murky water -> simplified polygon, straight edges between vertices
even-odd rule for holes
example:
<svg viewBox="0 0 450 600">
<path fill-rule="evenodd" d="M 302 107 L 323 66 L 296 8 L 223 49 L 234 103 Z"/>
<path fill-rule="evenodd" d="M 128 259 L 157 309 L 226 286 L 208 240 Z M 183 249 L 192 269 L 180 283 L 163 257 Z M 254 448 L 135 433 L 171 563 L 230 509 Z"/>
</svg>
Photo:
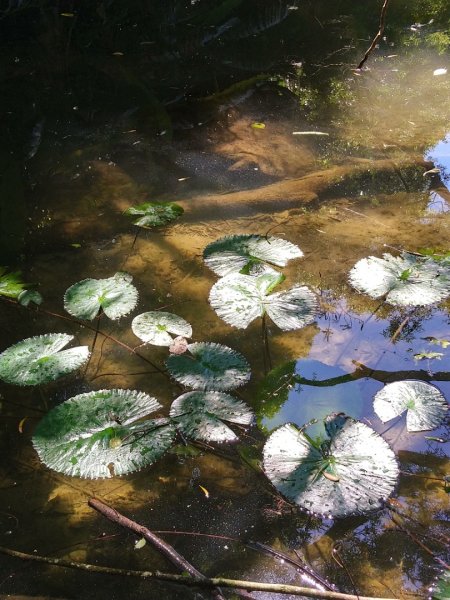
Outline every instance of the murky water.
<svg viewBox="0 0 450 600">
<path fill-rule="evenodd" d="M 432 432 L 408 434 L 404 417 L 384 425 L 373 412 L 372 398 L 387 380 L 403 371 L 409 379 L 420 369 L 450 399 L 450 348 L 433 347 L 430 338 L 450 339 L 449 301 L 427 308 L 404 311 L 356 293 L 346 282 L 349 270 L 362 256 L 427 248 L 450 250 L 449 182 L 450 56 L 408 28 L 415 22 L 402 20 L 368 61 L 368 70 L 353 72 L 357 29 L 353 13 L 336 13 L 349 27 L 341 44 L 327 39 L 314 58 L 304 45 L 294 53 L 291 32 L 305 33 L 304 19 L 313 19 L 312 37 L 324 18 L 319 5 L 315 19 L 292 6 L 283 17 L 272 6 L 257 23 L 267 25 L 267 39 L 256 28 L 245 59 L 236 60 L 234 44 L 214 47 L 215 57 L 247 69 L 252 60 L 269 58 L 257 45 L 284 40 L 278 78 L 262 77 L 222 97 L 171 107 L 170 82 L 183 87 L 183 73 L 170 73 L 163 119 L 149 101 L 145 111 L 134 97 L 118 109 L 70 100 L 72 113 L 37 115 L 24 142 L 26 157 L 19 175 L 10 170 L 10 161 L 3 158 L 3 195 L 13 189 L 12 201 L 2 199 L 2 235 L 8 231 L 4 263 L 21 268 L 27 281 L 37 282 L 45 300 L 39 312 L 2 301 L 0 314 L 1 350 L 26 337 L 54 331 L 74 334 L 78 343 L 92 345 L 93 332 L 45 311 L 63 314 L 63 292 L 79 279 L 109 277 L 121 269 L 132 274 L 141 299 L 133 315 L 164 307 L 192 323 L 194 341 L 216 341 L 243 352 L 252 367 L 252 382 L 238 393 L 256 412 L 258 425 L 242 434 L 240 444 L 186 456 L 172 451 L 150 468 L 129 476 L 103 481 L 88 481 L 62 476 L 42 466 L 30 443 L 33 429 L 46 410 L 83 391 L 118 387 L 142 390 L 159 399 L 164 415 L 179 391 L 172 381 L 108 338 L 100 336 L 87 371 L 47 386 L 43 391 L 0 384 L 2 462 L 1 467 L 0 545 L 34 553 L 131 569 L 172 570 L 150 546 L 134 550 L 135 536 L 103 520 L 86 505 L 89 497 L 96 496 L 162 535 L 204 574 L 274 582 L 305 583 L 297 569 L 244 545 L 252 539 L 294 556 L 295 550 L 342 591 L 384 597 L 423 597 L 448 555 L 448 495 L 443 478 L 448 472 L 450 422 Z M 260 459 L 263 440 L 270 430 L 288 421 L 300 424 L 340 410 L 373 426 L 395 449 L 402 471 L 395 499 L 398 513 L 386 509 L 370 516 L 323 521 L 304 514 L 285 502 L 258 471 L 240 458 L 245 448 Z M 209 291 L 216 279 L 201 261 L 204 247 L 221 236 L 242 233 L 272 234 L 298 244 L 305 254 L 285 267 L 286 287 L 299 282 L 309 285 L 321 299 L 321 314 L 312 326 L 286 333 L 269 324 L 270 361 L 274 368 L 290 363 L 303 382 L 263 391 L 266 368 L 260 322 L 238 331 L 222 322 L 208 304 Z M 200 593 L 166 585 L 90 574 L 25 563 L 3 556 L 0 562 L 0 595 L 64 598 L 196 598 Z M 181 218 L 163 229 L 138 232 L 122 212 L 131 205 L 150 200 L 175 201 L 186 210 Z M 102 324 L 102 330 L 132 347 L 139 345 L 127 318 Z M 197 76 L 193 89 L 211 95 L 201 59 L 197 65 L 185 47 L 183 58 Z M 139 351 L 162 367 L 167 350 L 149 346 Z M 418 354 L 439 350 L 440 358 L 417 358 Z M 321 386 L 316 383 L 344 376 L 344 381 Z M 268 73 L 270 61 L 250 71 Z M 260 599 L 282 596 L 254 593 Z"/>
</svg>

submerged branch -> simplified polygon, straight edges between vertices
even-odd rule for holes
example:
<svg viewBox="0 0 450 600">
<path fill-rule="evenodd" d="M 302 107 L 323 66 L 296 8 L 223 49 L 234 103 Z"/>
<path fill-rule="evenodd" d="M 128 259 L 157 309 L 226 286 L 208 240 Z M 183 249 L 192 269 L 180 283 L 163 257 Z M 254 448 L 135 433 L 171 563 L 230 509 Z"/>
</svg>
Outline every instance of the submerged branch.
<svg viewBox="0 0 450 600">
<path fill-rule="evenodd" d="M 221 587 L 235 589 L 241 588 L 250 591 L 261 591 L 332 600 L 396 600 L 391 598 L 385 598 L 360 596 L 325 590 L 320 590 L 292 585 L 263 583 L 259 582 L 221 578 L 206 578 L 202 579 L 192 578 L 186 576 L 156 571 L 140 571 L 106 567 L 85 563 L 76 562 L 63 559 L 24 553 L 0 546 L 0 552 L 16 558 L 68 568 L 83 570 L 88 572 L 135 577 L 143 579 L 163 581 L 192 587 L 209 588 Z"/>
</svg>

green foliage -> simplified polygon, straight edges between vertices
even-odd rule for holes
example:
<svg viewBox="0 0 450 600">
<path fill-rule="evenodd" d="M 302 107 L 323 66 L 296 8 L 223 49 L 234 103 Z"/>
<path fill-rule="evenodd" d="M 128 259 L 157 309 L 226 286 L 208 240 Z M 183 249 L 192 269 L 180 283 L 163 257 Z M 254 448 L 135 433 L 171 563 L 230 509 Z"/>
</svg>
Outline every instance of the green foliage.
<svg viewBox="0 0 450 600">
<path fill-rule="evenodd" d="M 29 285 L 23 282 L 20 272 L 8 272 L 7 267 L 0 267 L 0 295 L 18 300 L 21 305 L 28 306 L 30 302 L 34 302 L 35 304 L 40 305 L 42 301 L 42 297 L 40 293 L 35 290 L 31 290 L 27 289 Z"/>
<path fill-rule="evenodd" d="M 134 225 L 145 228 L 164 226 L 183 214 L 184 210 L 182 207 L 174 203 L 156 203 L 149 202 L 130 207 L 124 213 L 131 216 L 138 216 L 139 218 L 133 221 Z"/>
<path fill-rule="evenodd" d="M 432 600 L 450 600 L 450 570 L 447 569 L 442 573 L 432 591 Z"/>
</svg>

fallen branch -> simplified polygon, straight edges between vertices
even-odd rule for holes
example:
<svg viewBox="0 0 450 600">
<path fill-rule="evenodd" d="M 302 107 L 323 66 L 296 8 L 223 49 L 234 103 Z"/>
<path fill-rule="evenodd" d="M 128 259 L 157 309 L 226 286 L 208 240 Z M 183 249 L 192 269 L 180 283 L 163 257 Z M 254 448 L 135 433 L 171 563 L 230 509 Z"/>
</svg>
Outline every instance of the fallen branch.
<svg viewBox="0 0 450 600">
<path fill-rule="evenodd" d="M 357 67 L 358 70 L 362 68 L 371 53 L 382 36 L 384 31 L 385 25 L 386 14 L 389 2 L 389 0 L 384 0 L 384 2 L 381 11 L 380 18 L 379 29 L 370 46 L 367 50 L 363 58 L 360 62 Z"/>
<path fill-rule="evenodd" d="M 140 571 L 106 567 L 85 563 L 76 562 L 57 558 L 24 553 L 0 546 L 0 553 L 17 558 L 67 568 L 71 568 L 96 573 L 134 577 L 150 580 L 164 581 L 191 587 L 209 588 L 221 587 L 235 589 L 241 588 L 250 591 L 261 591 L 307 597 L 334 600 L 396 600 L 391 598 L 386 598 L 359 596 L 342 593 L 284 584 L 274 584 L 222 578 L 207 578 L 201 579 L 156 571 Z"/>
</svg>

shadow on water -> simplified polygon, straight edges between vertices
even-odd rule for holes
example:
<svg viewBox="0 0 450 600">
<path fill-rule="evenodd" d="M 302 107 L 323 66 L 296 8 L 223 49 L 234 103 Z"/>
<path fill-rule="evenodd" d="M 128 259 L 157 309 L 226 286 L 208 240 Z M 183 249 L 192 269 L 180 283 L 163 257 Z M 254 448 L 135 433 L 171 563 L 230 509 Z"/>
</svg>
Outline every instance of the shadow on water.
<svg viewBox="0 0 450 600">
<path fill-rule="evenodd" d="M 448 561 L 448 491 L 443 482 L 448 468 L 449 422 L 432 432 L 407 433 L 403 416 L 384 425 L 373 412 L 372 397 L 387 382 L 411 377 L 432 382 L 449 398 L 450 348 L 432 342 L 449 338 L 448 303 L 407 312 L 357 294 L 347 283 L 348 270 L 362 257 L 400 250 L 449 249 L 448 141 L 450 96 L 448 7 L 440 2 L 401 2 L 391 6 L 385 36 L 362 72 L 353 71 L 378 26 L 379 3 L 328 2 L 184 2 L 68 4 L 60 10 L 44 1 L 0 5 L 2 87 L 0 121 L 6 140 L 0 152 L 0 264 L 23 270 L 25 281 L 36 282 L 45 300 L 41 312 L 0 302 L 1 351 L 22 338 L 53 331 L 72 333 L 78 343 L 92 344 L 93 331 L 42 311 L 63 313 L 63 291 L 85 277 L 108 277 L 121 268 L 130 272 L 141 295 L 137 313 L 164 307 L 193 323 L 194 341 L 213 340 L 240 350 L 252 365 L 252 381 L 238 394 L 256 410 L 258 426 L 240 434 L 241 444 L 187 455 L 174 451 L 143 472 L 102 482 L 63 477 L 40 464 L 30 438 L 45 408 L 39 391 L 0 383 L 1 455 L 0 544 L 31 552 L 126 568 L 170 570 L 164 560 L 149 546 L 135 550 L 135 536 L 103 520 L 86 506 L 89 496 L 97 496 L 161 534 L 205 574 L 262 580 L 305 583 L 295 568 L 244 546 L 246 541 L 258 541 L 289 553 L 299 552 L 344 592 L 394 597 L 415 593 L 422 597 L 443 561 Z M 402 474 L 393 504 L 372 515 L 324 521 L 300 512 L 273 489 L 257 467 L 267 432 L 288 421 L 300 424 L 341 410 L 373 426 L 396 450 Z M 298 244 L 306 256 L 283 269 L 287 286 L 305 282 L 318 293 L 322 312 L 314 324 L 286 334 L 269 322 L 268 337 L 274 371 L 266 378 L 259 322 L 244 331 L 228 328 L 207 304 L 208 292 L 216 279 L 201 262 L 204 246 L 220 237 L 239 233 L 271 234 Z M 26 564 L 4 556 L 0 563 L 0 594 L 92 599 L 155 596 L 163 598 L 199 597 L 184 589 Z M 77 374 L 42 390 L 49 409 L 79 392 L 116 387 L 140 389 L 161 400 L 164 415 L 179 391 L 175 384 L 112 340 L 101 335 L 86 375 Z M 131 205 L 154 200 L 179 202 L 185 210 L 183 217 L 166 228 L 138 233 L 122 212 Z M 105 332 L 134 348 L 139 343 L 126 319 L 101 324 Z M 163 367 L 166 350 L 144 347 L 141 353 Z M 255 593 L 254 598 L 269 600 L 269 594 Z"/>
</svg>

